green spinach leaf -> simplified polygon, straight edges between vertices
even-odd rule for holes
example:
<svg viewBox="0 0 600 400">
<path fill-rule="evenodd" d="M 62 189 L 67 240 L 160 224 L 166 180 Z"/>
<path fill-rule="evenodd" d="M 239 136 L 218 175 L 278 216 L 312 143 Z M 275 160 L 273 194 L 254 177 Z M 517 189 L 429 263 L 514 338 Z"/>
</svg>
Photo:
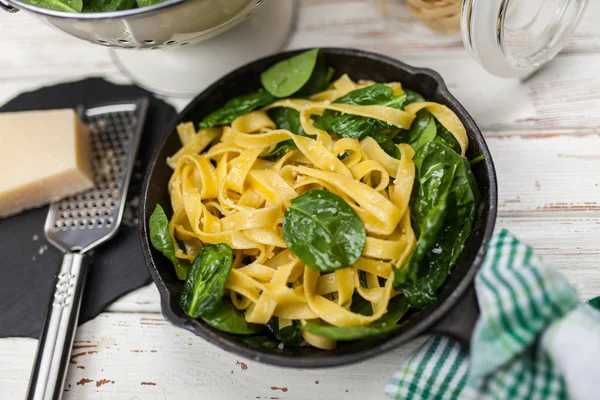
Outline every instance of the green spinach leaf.
<svg viewBox="0 0 600 400">
<path fill-rule="evenodd" d="M 273 349 L 278 348 L 279 342 L 268 336 L 264 335 L 258 335 L 254 336 L 250 336 L 242 337 L 241 340 L 246 343 L 252 347 L 260 349 L 266 348 L 267 349 Z"/>
<path fill-rule="evenodd" d="M 366 238 L 366 233 L 361 220 L 350 206 L 340 197 L 330 192 L 323 190 L 310 190 L 292 200 L 291 204 L 285 214 L 283 224 L 283 235 L 288 248 L 307 266 L 322 272 L 331 272 L 337 269 L 351 266 L 358 260 L 364 249 Z"/>
<path fill-rule="evenodd" d="M 394 143 L 408 143 L 416 152 L 423 144 L 434 141 L 437 134 L 437 128 L 435 119 L 429 111 L 425 110 L 420 110 L 417 114 L 409 130 L 399 132 L 394 138 Z"/>
<path fill-rule="evenodd" d="M 415 185 L 419 190 L 412 190 L 415 195 L 411 200 L 411 215 L 413 226 L 418 232 L 419 238 L 415 249 L 403 267 L 395 270 L 394 287 L 406 296 L 411 306 L 419 308 L 435 300 L 436 291 L 443 285 L 451 268 L 455 264 L 472 229 L 480 199 L 479 191 L 467 160 L 462 158 L 452 149 L 442 144 L 432 142 L 426 144 L 417 151 L 414 158 L 417 171 Z"/>
<path fill-rule="evenodd" d="M 359 140 L 380 131 L 396 129 L 381 121 L 370 118 L 342 113 L 330 110 L 326 110 L 321 117 L 317 119 L 316 123 L 318 128 L 331 132 L 341 137 L 346 137 Z M 362 105 L 380 105 L 400 109 L 402 108 L 406 99 L 405 93 L 395 96 L 391 87 L 383 84 L 374 84 L 369 86 L 352 91 L 334 101 L 337 104 Z"/>
<path fill-rule="evenodd" d="M 365 299 L 356 292 L 352 295 L 352 301 L 350 309 L 352 312 L 360 314 L 369 316 L 373 314 L 373 309 L 371 303 Z"/>
<path fill-rule="evenodd" d="M 83 6 L 83 0 L 24 0 L 26 3 L 43 8 L 55 10 L 59 11 L 74 12 L 78 13 L 82 12 Z"/>
<path fill-rule="evenodd" d="M 400 151 L 398 147 L 385 133 L 375 132 L 372 136 L 373 138 L 385 152 L 393 158 L 400 159 L 401 155 Z"/>
<path fill-rule="evenodd" d="M 416 281 L 420 271 L 419 267 L 426 255 L 435 245 L 439 234 L 443 227 L 447 211 L 447 202 L 444 196 L 436 207 L 429 211 L 420 229 L 421 234 L 417 243 L 409 258 L 402 269 L 395 270 L 395 282 L 398 286 L 409 281 Z"/>
<path fill-rule="evenodd" d="M 267 113 L 273 121 L 278 129 L 285 129 L 295 134 L 303 136 L 307 136 L 302 127 L 300 120 L 300 113 L 296 110 L 292 108 L 284 107 L 279 107 L 269 110 Z"/>
<path fill-rule="evenodd" d="M 165 0 L 137 0 L 137 4 L 139 8 L 145 7 L 161 3 L 162 2 L 167 1 Z"/>
<path fill-rule="evenodd" d="M 392 299 L 389 304 L 387 313 L 383 315 L 380 319 L 365 327 L 341 327 L 326 325 L 319 323 L 310 323 L 305 325 L 303 329 L 311 333 L 321 336 L 341 341 L 347 341 L 371 338 L 386 335 L 395 331 L 402 326 L 397 324 L 406 313 L 410 307 L 406 298 L 400 295 Z"/>
<path fill-rule="evenodd" d="M 136 0 L 84 0 L 83 5 L 83 12 L 105 12 L 122 10 L 129 9 L 133 8 L 136 4 Z"/>
<path fill-rule="evenodd" d="M 177 277 L 182 280 L 186 279 L 189 267 L 189 264 L 176 258 L 173 242 L 168 230 L 168 219 L 162 207 L 157 204 L 149 220 L 150 240 L 154 248 L 160 252 L 173 263 Z"/>
<path fill-rule="evenodd" d="M 436 143 L 439 143 L 451 148 L 456 152 L 460 154 L 461 150 L 460 146 L 458 142 L 455 138 L 453 134 L 440 123 L 436 120 L 437 135 L 433 141 Z"/>
<path fill-rule="evenodd" d="M 326 325 L 319 323 L 308 323 L 302 328 L 306 331 L 313 334 L 340 341 L 350 341 L 363 339 L 371 337 L 376 337 L 386 335 L 392 333 L 400 328 L 400 325 L 392 325 L 384 327 L 378 326 L 350 327 L 341 327 Z"/>
<path fill-rule="evenodd" d="M 261 82 L 266 91 L 276 97 L 283 98 L 288 97 L 294 94 L 303 95 L 308 95 L 323 89 L 326 87 L 329 74 L 325 59 L 320 49 L 312 49 L 277 63 L 265 71 L 261 75 Z"/>
<path fill-rule="evenodd" d="M 440 200 L 451 188 L 457 168 L 462 162 L 462 158 L 450 148 L 441 144 L 430 142 L 421 147 L 415 154 L 413 158 L 416 169 L 415 186 L 412 191 L 410 204 L 411 216 L 413 223 L 413 228 L 417 236 L 420 236 L 421 229 L 430 211 L 435 208 Z"/>
<path fill-rule="evenodd" d="M 302 136 L 310 136 L 305 133 L 301 125 L 299 112 L 294 109 L 285 107 L 278 107 L 268 111 L 268 115 L 274 122 L 278 129 L 285 129 Z M 292 150 L 296 149 L 297 147 L 292 139 L 288 139 L 278 143 L 274 149 L 268 153 L 260 156 L 264 158 L 279 158 Z"/>
<path fill-rule="evenodd" d="M 327 66 L 325 57 L 322 51 L 319 51 L 315 67 L 308 82 L 298 91 L 294 95 L 297 97 L 307 97 L 318 92 L 325 90 L 329 85 L 332 77 L 335 71 L 333 68 Z"/>
<path fill-rule="evenodd" d="M 277 318 L 272 318 L 269 322 L 268 327 L 278 340 L 283 343 L 285 347 L 295 347 L 299 345 L 301 340 L 300 327 L 299 321 L 295 321 L 290 325 L 280 329 Z"/>
<path fill-rule="evenodd" d="M 230 301 L 224 299 L 216 312 L 209 316 L 201 317 L 205 322 L 214 328 L 221 331 L 233 334 L 248 335 L 259 333 L 263 330 L 263 326 L 261 325 L 249 323 L 247 322 L 243 313 L 236 309 Z"/>
<path fill-rule="evenodd" d="M 213 126 L 230 124 L 238 117 L 243 115 L 255 109 L 269 104 L 277 99 L 269 93 L 262 90 L 235 97 L 227 101 L 224 106 L 204 117 L 199 124 L 199 129 L 205 129 Z"/>
<path fill-rule="evenodd" d="M 231 248 L 225 244 L 209 244 L 202 248 L 196 257 L 189 272 L 179 301 L 181 306 L 187 315 L 195 318 L 208 316 L 214 314 L 219 309 L 224 293 L 225 285 L 233 264 L 233 253 Z"/>
<path fill-rule="evenodd" d="M 424 102 L 425 100 L 423 96 L 417 92 L 414 91 L 409 89 L 403 89 L 404 93 L 406 93 L 407 98 L 405 104 L 406 105 L 413 103 L 420 102 Z"/>
<path fill-rule="evenodd" d="M 485 156 L 482 154 L 480 154 L 480 155 L 473 158 L 474 159 L 469 160 L 469 164 L 472 166 L 477 164 L 485 160 Z"/>
<path fill-rule="evenodd" d="M 263 158 L 273 158 L 278 159 L 289 152 L 296 149 L 297 147 L 292 139 L 288 139 L 278 143 L 272 151 L 260 156 Z"/>
<path fill-rule="evenodd" d="M 334 103 L 340 104 L 357 105 L 375 105 L 384 104 L 395 98 L 391 87 L 384 84 L 377 83 L 372 85 L 371 85 L 348 92 L 347 94 L 336 99 Z M 406 97 L 400 95 L 398 101 Z"/>
</svg>

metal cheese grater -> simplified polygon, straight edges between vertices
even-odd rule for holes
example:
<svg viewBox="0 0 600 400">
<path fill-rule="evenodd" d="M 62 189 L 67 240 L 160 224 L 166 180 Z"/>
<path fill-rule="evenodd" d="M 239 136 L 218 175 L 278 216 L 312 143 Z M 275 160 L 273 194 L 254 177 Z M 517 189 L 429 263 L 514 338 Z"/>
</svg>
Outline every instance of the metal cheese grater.
<svg viewBox="0 0 600 400">
<path fill-rule="evenodd" d="M 46 315 L 30 380 L 27 398 L 31 400 L 61 399 L 72 345 L 75 334 L 87 271 L 91 262 L 89 252 L 115 235 L 121 222 L 129 184 L 148 106 L 148 100 L 144 98 L 134 102 L 105 105 L 91 108 L 80 112 L 80 118 L 88 125 L 92 148 L 95 188 L 88 191 L 65 199 L 50 206 L 44 229 L 46 238 L 55 246 L 65 252 L 61 268 L 58 274 L 55 290 Z"/>
</svg>

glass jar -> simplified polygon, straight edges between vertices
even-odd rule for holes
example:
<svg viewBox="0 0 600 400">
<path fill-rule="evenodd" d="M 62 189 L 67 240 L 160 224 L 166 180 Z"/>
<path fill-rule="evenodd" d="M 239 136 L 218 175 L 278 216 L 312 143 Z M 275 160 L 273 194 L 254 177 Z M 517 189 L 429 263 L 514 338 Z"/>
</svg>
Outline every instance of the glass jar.
<svg viewBox="0 0 600 400">
<path fill-rule="evenodd" d="M 505 77 L 522 77 L 530 74 L 542 65 L 554 58 L 563 48 L 580 20 L 589 0 L 374 0 L 383 17 L 393 23 L 401 23 L 409 12 L 439 34 L 455 38 L 460 34 L 463 42 L 470 54 L 488 71 L 495 75 Z"/>
</svg>

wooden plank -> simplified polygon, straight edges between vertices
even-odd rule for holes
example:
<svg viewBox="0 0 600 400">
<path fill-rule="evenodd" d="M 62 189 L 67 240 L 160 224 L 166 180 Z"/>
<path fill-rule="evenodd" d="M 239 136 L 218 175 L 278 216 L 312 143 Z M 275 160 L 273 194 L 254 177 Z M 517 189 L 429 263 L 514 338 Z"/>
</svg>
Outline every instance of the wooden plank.
<svg viewBox="0 0 600 400">
<path fill-rule="evenodd" d="M 596 131 L 580 131 L 576 134 L 544 133 L 529 133 L 520 135 L 492 133 L 486 138 L 496 166 L 499 185 L 499 213 L 504 216 L 526 216 L 533 212 L 549 212 L 555 215 L 577 212 L 580 217 L 584 213 L 597 213 L 600 209 L 600 137 Z"/>
<path fill-rule="evenodd" d="M 384 19 L 375 5 L 376 1 L 360 0 L 356 1 L 338 0 L 329 1 L 311 0 L 303 0 L 297 29 L 303 32 L 302 40 L 310 41 L 313 46 L 330 46 L 357 47 L 367 49 L 382 49 L 386 52 L 402 53 L 429 52 L 451 51 L 461 49 L 462 45 L 460 37 L 445 37 L 434 33 L 425 27 L 407 10 L 406 15 L 397 23 L 389 22 Z M 570 39 L 565 50 L 570 53 L 600 51 L 600 30 L 595 17 L 600 14 L 600 2 L 591 1 L 575 33 Z M 298 39 L 294 38 L 294 45 Z"/>
<path fill-rule="evenodd" d="M 417 28 L 389 30 L 381 20 L 370 2 L 354 1 L 347 4 L 308 2 L 301 9 L 296 33 L 292 37 L 289 48 L 317 46 L 350 46 L 383 53 L 415 65 L 435 69 L 444 77 L 450 89 L 465 105 L 483 129 L 564 129 L 581 128 L 592 129 L 600 125 L 600 77 L 595 66 L 600 63 L 600 53 L 569 54 L 558 58 L 526 83 L 491 76 L 466 54 L 458 42 L 452 52 L 439 48 L 440 37 L 430 38 L 437 45 L 434 52 L 415 44 L 414 39 L 385 37 L 390 34 L 403 36 Z M 22 87 L 31 87 L 33 81 L 42 83 L 59 80 L 71 80 L 92 74 L 124 80 L 109 56 L 107 49 L 78 40 L 40 23 L 31 14 L 21 13 L 10 15 L 2 13 L 0 17 L 4 37 L 0 45 L 0 54 L 11 54 L 0 59 L 0 83 L 7 86 L 0 95 L 0 102 L 8 99 Z M 597 25 L 591 16 L 600 3 L 594 2 L 586 16 L 582 37 L 600 40 L 598 30 L 584 27 Z M 361 29 L 373 32 L 364 39 L 356 38 Z M 179 109 L 190 100 L 176 100 Z M 29 26 L 25 34 L 21 26 Z"/>
<path fill-rule="evenodd" d="M 266 366 L 227 353 L 184 330 L 173 327 L 157 314 L 130 314 L 106 313 L 85 324 L 78 330 L 68 374 L 64 399 L 116 400 L 127 399 L 194 399 L 237 400 L 241 399 L 310 400 L 322 398 L 323 394 L 336 399 L 385 399 L 383 389 L 389 377 L 399 364 L 422 340 L 418 340 L 382 356 L 356 365 L 331 369 L 303 370 Z M 0 339 L 0 385 L 3 389 L 2 398 L 11 399 L 24 398 L 36 341 L 29 339 Z"/>
<path fill-rule="evenodd" d="M 530 79 L 524 83 L 516 79 L 508 79 L 492 76 L 481 68 L 473 59 L 469 58 L 464 51 L 446 54 L 442 58 L 438 55 L 408 54 L 404 55 L 393 53 L 388 54 L 412 65 L 430 68 L 440 73 L 453 95 L 462 103 L 483 130 L 507 130 L 518 129 L 522 130 L 555 129 L 594 129 L 600 125 L 600 76 L 595 66 L 600 62 L 600 54 L 583 54 L 559 56 Z M 572 74 L 577 70 L 577 75 Z"/>
<path fill-rule="evenodd" d="M 596 213 L 593 218 L 563 217 L 557 217 L 549 213 L 542 214 L 538 213 L 531 217 L 520 218 L 508 217 L 502 217 L 498 219 L 497 227 L 507 229 L 515 235 L 522 241 L 533 247 L 537 255 L 541 256 L 546 264 L 557 268 L 577 288 L 580 299 L 585 301 L 600 295 L 600 271 L 598 267 L 598 260 L 600 256 L 600 214 Z"/>
</svg>

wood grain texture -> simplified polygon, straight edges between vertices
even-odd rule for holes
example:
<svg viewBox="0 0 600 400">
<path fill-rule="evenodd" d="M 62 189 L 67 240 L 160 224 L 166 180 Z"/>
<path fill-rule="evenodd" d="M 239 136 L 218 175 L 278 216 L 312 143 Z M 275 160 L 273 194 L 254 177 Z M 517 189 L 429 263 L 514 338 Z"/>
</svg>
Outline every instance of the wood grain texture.
<svg viewBox="0 0 600 400">
<path fill-rule="evenodd" d="M 516 80 L 508 80 L 491 76 L 469 57 L 456 38 L 451 40 L 429 33 L 409 16 L 403 29 L 385 23 L 371 1 L 304 1 L 300 9 L 296 32 L 291 38 L 288 48 L 319 46 L 353 47 L 383 53 L 414 65 L 435 69 L 443 76 L 452 92 L 466 107 L 483 129 L 594 128 L 600 125 L 600 74 L 596 66 L 600 64 L 600 53 L 596 52 L 597 46 L 589 44 L 600 42 L 600 32 L 594 16 L 600 14 L 600 2 L 591 2 L 577 33 L 572 39 L 568 52 L 560 56 L 530 80 L 523 84 Z M 19 85 L 33 87 L 32 82 L 43 84 L 90 75 L 99 75 L 122 81 L 122 77 L 113 63 L 107 49 L 78 40 L 41 23 L 31 14 L 22 12 L 12 15 L 5 13 L 0 14 L 2 33 L 0 65 L 0 83 L 7 88 L 0 93 L 0 103 L 18 92 Z M 177 99 L 175 104 L 181 109 L 189 100 Z"/>
<path fill-rule="evenodd" d="M 112 400 L 133 399 L 195 399 L 236 400 L 240 399 L 313 400 L 327 394 L 328 398 L 341 399 L 384 399 L 383 390 L 389 374 L 423 339 L 418 340 L 381 357 L 352 366 L 321 370 L 301 370 L 265 366 L 227 353 L 184 330 L 173 328 L 158 314 L 132 314 L 106 313 L 85 324 L 78 330 L 68 374 L 64 399 Z M 19 399 L 24 397 L 35 341 L 30 339 L 16 339 L 9 341 L 0 339 L 0 381 L 3 389 L 2 398 Z"/>
<path fill-rule="evenodd" d="M 314 41 L 314 46 L 340 46 L 379 50 L 386 52 L 392 51 L 401 53 L 428 52 L 438 53 L 442 51 L 462 50 L 461 37 L 442 37 L 431 32 L 407 11 L 405 16 L 395 24 L 384 20 L 375 5 L 376 1 L 318 0 L 302 0 L 301 17 L 298 22 L 298 29 L 303 32 L 302 38 L 294 38 L 294 41 Z M 590 1 L 585 17 L 567 44 L 565 52 L 571 53 L 596 51 L 600 49 L 600 28 L 591 16 L 600 14 L 600 2 Z"/>
<path fill-rule="evenodd" d="M 428 32 L 408 14 L 402 25 L 389 25 L 379 16 L 372 0 L 302 0 L 296 29 L 288 48 L 319 46 L 353 47 L 380 52 L 414 65 L 435 69 L 442 75 L 451 91 L 471 113 L 484 132 L 497 168 L 499 184 L 499 211 L 498 228 L 507 228 L 536 249 L 546 262 L 559 268 L 577 288 L 582 300 L 600 294 L 600 172 L 600 27 L 596 21 L 600 11 L 600 2 L 592 0 L 582 22 L 563 53 L 554 61 L 526 82 L 496 78 L 488 74 L 468 56 L 457 38 L 441 38 Z M 326 398 L 345 399 L 384 399 L 383 388 L 390 374 L 419 342 L 413 343 L 384 356 L 355 366 L 335 369 L 304 371 L 277 368 L 256 364 L 228 354 L 182 330 L 172 327 L 161 317 L 158 291 L 151 285 L 123 297 L 97 318 L 83 325 L 78 331 L 64 399 L 244 399 L 297 400 Z M 22 12 L 12 15 L 0 12 L 0 104 L 25 90 L 91 75 L 102 76 L 121 84 L 127 81 L 113 63 L 107 49 L 80 41 L 40 23 L 33 15 Z M 24 397 L 36 343 L 30 339 L 2 339 L 0 343 L 0 399 L 18 399 Z M 180 110 L 188 103 L 188 99 L 168 99 Z"/>
</svg>

